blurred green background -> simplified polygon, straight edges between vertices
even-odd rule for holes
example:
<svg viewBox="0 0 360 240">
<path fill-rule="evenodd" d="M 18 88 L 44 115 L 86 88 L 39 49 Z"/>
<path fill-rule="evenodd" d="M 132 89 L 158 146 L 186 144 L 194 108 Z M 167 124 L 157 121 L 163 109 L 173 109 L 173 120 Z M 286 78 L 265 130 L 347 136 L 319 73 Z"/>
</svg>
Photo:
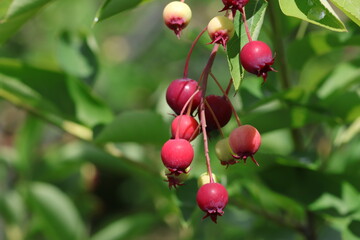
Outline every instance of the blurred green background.
<svg viewBox="0 0 360 240">
<path fill-rule="evenodd" d="M 277 1 L 271 1 L 267 8 L 263 25 L 255 25 L 260 31 L 259 39 L 268 43 L 276 53 L 275 73 L 270 72 L 266 83 L 262 85 L 262 79 L 246 73 L 238 92 L 232 91 L 229 95 L 243 123 L 249 123 L 256 127 L 262 135 L 262 146 L 255 156 L 261 167 L 249 162 L 224 168 L 216 158 L 213 147 L 220 138 L 219 134 L 212 133 L 209 144 L 213 171 L 229 191 L 230 199 L 224 214 L 216 225 L 208 219 L 201 221 L 203 214 L 196 204 L 197 178 L 206 170 L 201 137 L 192 143 L 196 152 L 188 182 L 177 190 L 168 190 L 160 155 L 161 146 L 170 136 L 169 129 L 172 113 L 165 100 L 165 91 L 171 81 L 181 77 L 187 53 L 193 40 L 222 7 L 222 2 L 206 0 L 189 1 L 193 14 L 192 22 L 184 31 L 180 40 L 163 24 L 162 11 L 168 1 L 106 1 L 108 5 L 103 6 L 103 1 L 77 0 L 52 1 L 48 0 L 2 0 L 0 4 L 0 144 L 0 239 L 12 240 L 73 239 L 109 240 L 122 239 L 308 239 L 345 240 L 360 239 L 360 87 L 360 27 L 340 10 L 336 10 L 348 32 L 336 32 L 283 14 Z M 190 64 L 189 77 L 198 79 L 206 63 L 212 47 L 206 33 L 195 48 Z M 222 85 L 226 86 L 230 75 L 225 51 L 221 47 L 212 70 Z M 208 94 L 221 94 L 213 81 L 209 81 Z M 223 131 L 227 136 L 237 124 L 233 118 Z M 319 24 L 333 23 L 326 19 L 316 19 Z M 256 0 L 256 4 L 266 4 L 261 0 Z M 94 22 L 96 15 L 101 21 Z"/>
</svg>

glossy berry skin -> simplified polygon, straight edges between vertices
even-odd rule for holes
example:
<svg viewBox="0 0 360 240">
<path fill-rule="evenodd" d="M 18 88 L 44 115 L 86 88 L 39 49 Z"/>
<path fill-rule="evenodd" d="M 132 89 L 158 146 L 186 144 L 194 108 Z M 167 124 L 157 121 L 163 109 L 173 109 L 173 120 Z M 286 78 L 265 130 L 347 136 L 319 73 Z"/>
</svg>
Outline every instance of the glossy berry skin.
<svg viewBox="0 0 360 240">
<path fill-rule="evenodd" d="M 205 114 L 206 122 L 207 128 L 206 126 L 207 131 L 211 131 L 218 128 L 216 121 L 212 113 L 213 112 L 217 119 L 221 129 L 223 127 L 230 121 L 232 114 L 232 109 L 230 104 L 228 100 L 223 96 L 214 95 L 210 95 L 205 98 L 206 101 L 205 106 Z M 210 107 L 207 106 L 209 105 Z"/>
<path fill-rule="evenodd" d="M 198 83 L 194 80 L 188 78 L 182 79 L 177 79 L 171 82 L 167 89 L 166 96 L 166 100 L 168 104 L 173 110 L 175 113 L 179 115 L 182 109 L 189 98 L 195 93 L 198 88 Z M 191 106 L 191 113 L 199 106 L 201 98 L 201 91 L 199 91 L 193 98 L 193 100 Z"/>
<path fill-rule="evenodd" d="M 274 64 L 274 59 L 270 47 L 265 43 L 261 41 L 250 41 L 241 49 L 240 56 L 241 63 L 245 70 L 258 76 L 262 76 L 265 83 L 267 76 L 267 71 L 276 71 L 270 66 Z"/>
<path fill-rule="evenodd" d="M 187 169 L 190 165 L 193 159 L 194 155 L 194 151 L 191 145 L 187 140 L 181 139 L 169 139 L 163 146 L 161 152 L 161 156 L 164 166 L 170 171 L 170 175 L 174 174 L 178 175 L 182 173 L 187 173 Z"/>
<path fill-rule="evenodd" d="M 216 224 L 217 220 L 217 216 L 222 216 L 224 213 L 223 209 L 224 209 L 228 202 L 228 193 L 224 186 L 218 183 L 209 183 L 202 186 L 201 186 L 197 193 L 196 200 L 198 205 L 200 209 L 204 211 L 207 214 L 202 218 L 204 219 L 209 216 Z"/>
<path fill-rule="evenodd" d="M 243 159 L 245 162 L 248 157 L 251 157 L 252 161 L 257 165 L 259 166 L 259 165 L 253 156 L 258 150 L 261 144 L 261 136 L 257 129 L 254 127 L 250 125 L 242 125 L 232 131 L 229 137 L 229 143 L 231 150 L 235 153 L 234 157 L 238 159 Z"/>
<path fill-rule="evenodd" d="M 224 7 L 221 11 L 230 10 L 232 11 L 233 16 L 235 16 L 237 10 L 242 11 L 243 7 L 250 1 L 248 0 L 222 0 Z"/>
<path fill-rule="evenodd" d="M 188 141 L 190 141 L 196 138 L 199 133 L 199 124 L 194 117 L 187 115 L 178 115 L 172 122 L 171 126 L 171 130 L 172 138 L 175 138 L 178 127 L 179 127 L 179 138 L 184 139 Z"/>
<path fill-rule="evenodd" d="M 192 15 L 191 9 L 190 8 L 186 3 L 178 1 L 172 1 L 174 2 L 170 2 L 168 5 L 167 4 L 163 11 L 163 18 L 165 23 L 167 27 L 174 31 L 174 32 L 178 38 L 180 38 L 181 32 L 188 24 L 190 22 Z"/>
<path fill-rule="evenodd" d="M 221 164 L 226 166 L 227 167 L 236 163 L 238 163 L 238 160 L 234 159 L 232 151 L 229 144 L 229 139 L 227 138 L 225 138 L 218 141 L 215 146 L 215 152 L 218 159 L 220 160 Z"/>
<path fill-rule="evenodd" d="M 234 31 L 234 26 L 233 22 L 226 17 L 224 16 L 216 16 L 208 23 L 207 30 L 209 35 L 212 40 L 211 44 L 213 43 L 222 44 L 225 49 L 227 43 L 234 35 L 235 29 Z"/>
</svg>

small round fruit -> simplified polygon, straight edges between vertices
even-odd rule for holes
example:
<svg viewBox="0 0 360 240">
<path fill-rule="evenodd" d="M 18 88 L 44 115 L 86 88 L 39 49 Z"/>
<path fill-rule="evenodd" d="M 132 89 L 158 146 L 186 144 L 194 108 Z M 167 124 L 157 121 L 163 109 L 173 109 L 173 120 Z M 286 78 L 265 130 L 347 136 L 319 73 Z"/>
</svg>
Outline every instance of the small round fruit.
<svg viewBox="0 0 360 240">
<path fill-rule="evenodd" d="M 227 43 L 234 35 L 235 29 L 234 31 L 234 26 L 233 22 L 226 17 L 224 16 L 216 16 L 208 23 L 207 30 L 209 35 L 212 40 L 211 44 L 212 43 L 222 44 L 225 49 Z"/>
<path fill-rule="evenodd" d="M 199 208 L 205 212 L 207 214 L 202 218 L 204 219 L 209 216 L 216 224 L 217 218 L 217 216 L 222 216 L 224 213 L 223 209 L 224 209 L 228 202 L 228 193 L 225 187 L 222 185 L 218 183 L 209 183 L 204 185 L 198 190 L 196 198 Z"/>
<path fill-rule="evenodd" d="M 218 128 L 217 122 L 216 121 L 217 120 L 220 128 L 224 127 L 229 121 L 231 119 L 232 113 L 231 103 L 223 96 L 214 95 L 210 95 L 205 98 L 206 102 L 205 107 L 206 128 L 208 132 Z M 214 115 L 217 119 L 215 120 Z"/>
<path fill-rule="evenodd" d="M 210 183 L 210 178 L 208 173 L 206 172 L 205 172 L 201 174 L 198 179 L 198 186 L 199 188 L 204 185 Z M 217 182 L 217 178 L 215 174 L 213 173 L 212 172 L 212 176 L 215 183 Z"/>
<path fill-rule="evenodd" d="M 187 26 L 191 19 L 192 15 L 191 9 L 190 8 L 186 3 L 178 1 L 173 1 L 166 5 L 166 6 L 163 11 L 163 18 L 165 23 L 167 27 L 174 31 L 174 32 L 178 38 L 180 37 L 181 33 L 182 30 Z"/>
<path fill-rule="evenodd" d="M 199 125 L 195 118 L 191 116 L 187 115 L 178 115 L 172 122 L 171 126 L 171 130 L 172 138 L 175 138 L 176 136 L 177 129 L 179 128 L 179 138 L 184 139 L 190 141 L 196 138 L 199 132 Z"/>
<path fill-rule="evenodd" d="M 173 110 L 176 114 L 180 114 L 182 109 L 191 96 L 198 90 L 199 86 L 197 82 L 197 81 L 187 78 L 183 78 L 181 79 L 177 79 L 171 82 L 167 89 L 166 96 L 166 100 L 168 104 Z M 199 106 L 201 98 L 201 91 L 199 91 L 193 98 L 191 105 L 191 113 Z M 190 106 L 189 104 L 188 107 Z"/>
<path fill-rule="evenodd" d="M 169 189 L 171 189 L 173 186 L 175 189 L 179 186 L 185 185 L 184 184 L 184 183 L 188 178 L 189 174 L 188 172 L 190 171 L 190 167 L 189 166 L 186 170 L 187 173 L 182 173 L 178 175 L 173 174 L 168 170 L 166 170 L 165 174 L 167 178 L 166 182 L 168 182 Z"/>
<path fill-rule="evenodd" d="M 240 56 L 241 63 L 245 70 L 258 76 L 262 76 L 265 83 L 267 76 L 267 71 L 276 71 L 271 66 L 274 62 L 274 58 L 271 50 L 269 46 L 265 43 L 261 41 L 250 41 L 241 49 Z"/>
<path fill-rule="evenodd" d="M 236 163 L 238 163 L 238 160 L 234 159 L 232 151 L 229 144 L 229 138 L 225 138 L 218 141 L 215 146 L 215 152 L 217 157 L 220 161 L 222 165 L 226 165 L 227 167 Z"/>
<path fill-rule="evenodd" d="M 224 7 L 221 11 L 230 10 L 232 11 L 233 16 L 235 16 L 237 10 L 242 11 L 243 7 L 250 1 L 248 0 L 222 0 Z"/>
<path fill-rule="evenodd" d="M 248 157 L 251 157 L 252 161 L 257 165 L 259 166 L 259 165 L 253 156 L 258 150 L 261 144 L 261 136 L 257 129 L 254 127 L 250 125 L 242 125 L 232 131 L 229 137 L 229 143 L 231 150 L 235 153 L 234 157 L 238 159 L 243 159 L 245 162 Z"/>
<path fill-rule="evenodd" d="M 161 157 L 164 165 L 167 167 L 171 174 L 178 175 L 182 173 L 187 173 L 186 169 L 190 166 L 194 156 L 194 151 L 191 145 L 187 140 L 181 139 L 169 139 L 163 146 L 161 152 Z"/>
</svg>

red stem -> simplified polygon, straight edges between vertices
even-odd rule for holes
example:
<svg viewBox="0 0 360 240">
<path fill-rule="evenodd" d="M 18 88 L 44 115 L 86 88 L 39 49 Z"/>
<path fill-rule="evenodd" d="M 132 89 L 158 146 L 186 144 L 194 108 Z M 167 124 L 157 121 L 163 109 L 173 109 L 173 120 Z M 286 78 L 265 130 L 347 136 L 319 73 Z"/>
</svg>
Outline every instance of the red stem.
<svg viewBox="0 0 360 240">
<path fill-rule="evenodd" d="M 252 40 L 250 32 L 248 26 L 246 18 L 246 14 L 244 8 L 244 6 L 240 11 L 242 14 L 242 20 L 243 20 L 246 32 L 249 42 L 253 41 Z"/>
</svg>

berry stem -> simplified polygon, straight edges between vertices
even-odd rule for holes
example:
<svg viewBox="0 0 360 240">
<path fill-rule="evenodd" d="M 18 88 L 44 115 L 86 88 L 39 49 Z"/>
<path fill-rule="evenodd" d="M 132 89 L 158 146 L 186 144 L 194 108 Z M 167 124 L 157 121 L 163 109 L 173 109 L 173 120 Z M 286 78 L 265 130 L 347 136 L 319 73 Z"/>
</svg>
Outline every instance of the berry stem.
<svg viewBox="0 0 360 240">
<path fill-rule="evenodd" d="M 244 25 L 246 32 L 249 42 L 253 41 L 252 40 L 252 39 L 249 29 L 246 18 L 246 15 L 244 7 L 240 9 L 240 11 L 242 15 L 242 19 L 244 23 Z"/>
<path fill-rule="evenodd" d="M 214 119 L 217 127 L 221 134 L 224 139 L 224 135 L 219 122 L 213 110 L 209 104 L 206 100 L 205 98 L 205 104 L 210 112 L 210 113 Z"/>
<path fill-rule="evenodd" d="M 191 56 L 194 48 L 200 38 L 205 32 L 207 29 L 207 27 L 205 27 L 199 34 L 195 39 L 192 44 L 188 53 L 186 60 L 184 69 L 183 78 L 187 78 L 188 74 L 188 70 L 190 59 Z"/>
</svg>

